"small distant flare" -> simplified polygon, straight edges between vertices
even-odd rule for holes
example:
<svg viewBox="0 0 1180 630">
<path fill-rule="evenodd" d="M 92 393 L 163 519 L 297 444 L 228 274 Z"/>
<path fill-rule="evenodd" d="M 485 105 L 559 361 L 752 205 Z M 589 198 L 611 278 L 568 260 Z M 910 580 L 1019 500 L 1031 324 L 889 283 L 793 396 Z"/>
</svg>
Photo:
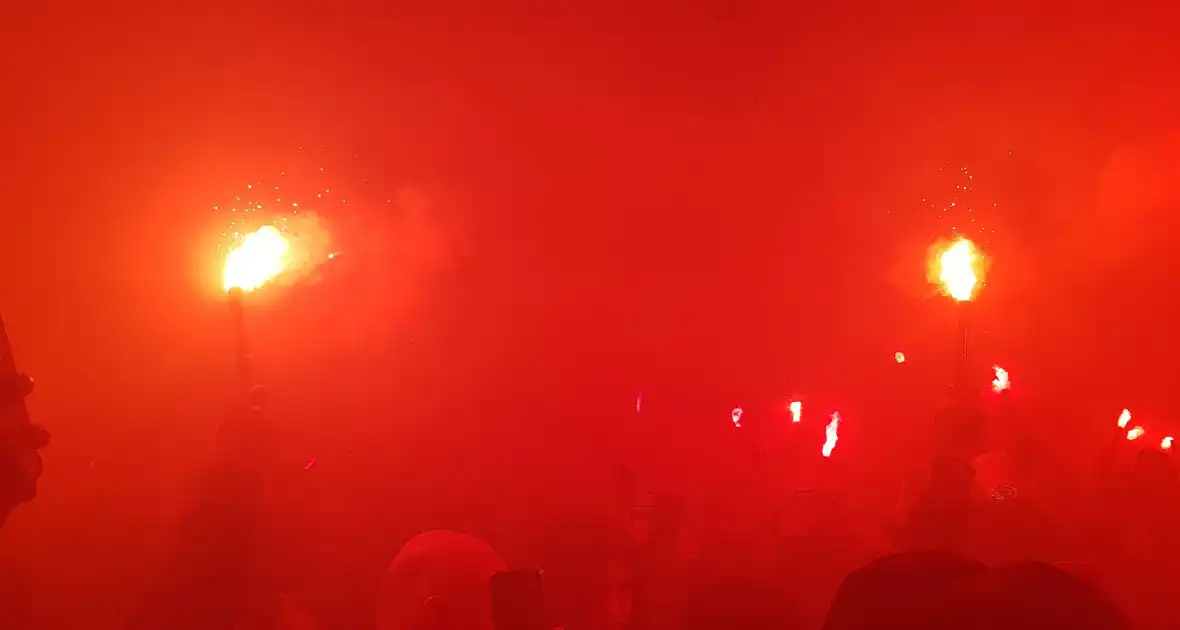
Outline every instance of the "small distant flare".
<svg viewBox="0 0 1180 630">
<path fill-rule="evenodd" d="M 1165 436 L 1161 441 L 1160 446 L 1161 450 L 1170 451 L 1172 446 L 1173 438 L 1172 436 Z"/>
<path fill-rule="evenodd" d="M 995 377 L 992 382 L 992 391 L 998 394 L 1009 389 L 1010 383 L 1007 371 L 996 364 L 993 368 L 995 375 Z"/>
<path fill-rule="evenodd" d="M 792 416 L 792 422 L 797 423 L 801 422 L 802 405 L 801 401 L 794 400 L 789 403 L 788 408 Z"/>
<path fill-rule="evenodd" d="M 735 427 L 740 428 L 741 426 L 741 418 L 743 414 L 743 410 L 739 407 L 735 407 L 731 412 L 731 419 Z"/>
<path fill-rule="evenodd" d="M 1118 418 L 1117 425 L 1119 429 L 1125 429 L 1131 419 L 1131 412 L 1127 409 L 1123 409 L 1121 413 Z"/>
<path fill-rule="evenodd" d="M 895 352 L 895 355 L 894 355 L 896 362 L 900 364 L 905 362 L 906 360 L 904 353 L 900 352 Z"/>
<path fill-rule="evenodd" d="M 1142 426 L 1136 426 L 1127 432 L 1127 440 L 1132 441 L 1136 440 L 1143 436 L 1146 432 Z"/>
<path fill-rule="evenodd" d="M 825 441 L 821 450 L 823 457 L 830 457 L 838 441 L 838 430 L 841 420 L 839 412 L 832 412 L 829 423 L 825 428 Z"/>
</svg>

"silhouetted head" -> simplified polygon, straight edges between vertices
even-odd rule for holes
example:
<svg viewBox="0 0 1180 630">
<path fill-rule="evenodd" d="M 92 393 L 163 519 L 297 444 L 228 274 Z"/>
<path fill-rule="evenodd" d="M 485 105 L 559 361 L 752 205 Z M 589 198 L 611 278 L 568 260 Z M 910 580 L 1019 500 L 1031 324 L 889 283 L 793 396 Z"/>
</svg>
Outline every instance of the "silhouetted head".
<svg viewBox="0 0 1180 630">
<path fill-rule="evenodd" d="M 823 626 L 823 630 L 890 630 L 904 628 L 911 630 L 938 627 L 934 621 L 938 618 L 942 598 L 950 586 L 957 581 L 985 572 L 986 567 L 981 563 L 955 553 L 936 551 L 922 551 L 890 555 L 875 560 L 848 575 L 839 588 L 832 602 Z"/>
<path fill-rule="evenodd" d="M 1069 628 L 1077 630 L 1124 630 L 1129 627 L 1125 616 L 1096 586 L 1059 568 L 1040 562 L 1021 562 L 995 568 L 963 580 L 954 586 L 943 610 L 943 626 L 971 630 L 1043 630 L 1051 628 Z"/>
<path fill-rule="evenodd" d="M 419 534 L 406 543 L 396 556 L 381 580 L 377 614 L 378 630 L 493 630 L 489 581 L 492 575 L 505 568 L 503 560 L 487 542 L 469 535 L 448 531 L 437 530 Z"/>
</svg>

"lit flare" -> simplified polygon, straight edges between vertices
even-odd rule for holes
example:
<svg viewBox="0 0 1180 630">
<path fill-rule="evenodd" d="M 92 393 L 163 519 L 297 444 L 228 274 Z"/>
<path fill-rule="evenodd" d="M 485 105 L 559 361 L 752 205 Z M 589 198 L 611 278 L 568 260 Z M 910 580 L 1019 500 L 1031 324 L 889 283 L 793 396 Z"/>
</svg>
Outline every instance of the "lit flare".
<svg viewBox="0 0 1180 630">
<path fill-rule="evenodd" d="M 1141 437 L 1146 433 L 1145 429 L 1141 426 L 1136 426 L 1127 432 L 1127 441 L 1133 441 Z"/>
<path fill-rule="evenodd" d="M 1119 416 L 1117 423 L 1118 428 L 1125 429 L 1131 419 L 1131 413 L 1128 409 L 1124 409 Z"/>
<path fill-rule="evenodd" d="M 788 408 L 792 416 L 792 422 L 797 423 L 801 422 L 802 405 L 801 401 L 796 400 L 789 402 Z"/>
<path fill-rule="evenodd" d="M 993 368 L 995 375 L 995 377 L 992 382 L 992 389 L 997 394 L 1009 389 L 1010 383 L 1007 371 L 996 364 Z"/>
<path fill-rule="evenodd" d="M 826 438 L 821 451 L 824 457 L 830 457 L 838 441 L 838 430 L 841 420 L 839 412 L 833 412 L 831 415 L 831 420 L 825 428 L 825 434 Z"/>
<path fill-rule="evenodd" d="M 271 281 L 286 269 L 289 260 L 290 244 L 285 236 L 274 226 L 263 226 L 243 239 L 239 245 L 230 252 L 226 259 L 223 274 L 223 286 L 226 291 L 237 288 L 246 291 L 252 291 Z"/>
<path fill-rule="evenodd" d="M 1172 448 L 1173 436 L 1166 436 L 1161 440 L 1160 447 L 1163 450 L 1168 451 Z"/>
<path fill-rule="evenodd" d="M 965 238 L 959 238 L 943 250 L 937 257 L 937 279 L 944 293 L 957 301 L 968 301 L 972 299 L 979 283 L 982 270 L 983 256 L 973 242 Z"/>
<path fill-rule="evenodd" d="M 904 353 L 900 352 L 895 352 L 894 356 L 897 363 L 904 363 L 906 359 Z"/>
</svg>

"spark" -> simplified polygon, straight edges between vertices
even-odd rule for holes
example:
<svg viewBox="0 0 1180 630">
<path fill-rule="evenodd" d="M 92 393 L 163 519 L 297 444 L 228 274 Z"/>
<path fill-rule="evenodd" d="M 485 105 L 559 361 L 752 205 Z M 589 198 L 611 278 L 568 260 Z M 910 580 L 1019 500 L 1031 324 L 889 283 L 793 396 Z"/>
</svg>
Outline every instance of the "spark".
<svg viewBox="0 0 1180 630">
<path fill-rule="evenodd" d="M 798 423 L 801 421 L 802 407 L 801 401 L 794 400 L 789 403 L 788 408 L 792 415 L 792 423 Z"/>
<path fill-rule="evenodd" d="M 741 418 L 743 414 L 743 410 L 739 407 L 735 407 L 731 412 L 731 419 L 735 427 L 740 428 L 741 426 Z"/>
<path fill-rule="evenodd" d="M 1131 413 L 1128 409 L 1124 409 L 1120 414 L 1117 421 L 1117 426 L 1121 429 L 1125 429 L 1131 419 Z"/>
<path fill-rule="evenodd" d="M 838 441 L 838 430 L 841 420 L 840 412 L 833 412 L 830 417 L 830 421 L 825 428 L 825 440 L 821 452 L 824 457 L 830 457 Z"/>
<path fill-rule="evenodd" d="M 921 199 L 923 205 L 934 210 L 936 220 L 944 222 L 952 233 L 959 232 L 961 227 L 969 229 L 973 237 L 981 238 L 987 245 L 991 245 L 995 230 L 986 224 L 986 217 L 982 217 L 975 210 L 988 207 L 986 203 L 978 203 L 974 198 L 976 191 L 973 173 L 967 165 L 956 168 L 944 163 L 938 167 L 937 177 L 941 180 L 950 180 L 955 182 L 948 199 L 940 202 L 928 196 Z M 999 204 L 992 203 L 990 207 L 995 207 Z"/>
<path fill-rule="evenodd" d="M 316 463 L 318 458 L 312 456 L 306 463 L 303 468 L 304 471 L 310 470 Z"/>
</svg>

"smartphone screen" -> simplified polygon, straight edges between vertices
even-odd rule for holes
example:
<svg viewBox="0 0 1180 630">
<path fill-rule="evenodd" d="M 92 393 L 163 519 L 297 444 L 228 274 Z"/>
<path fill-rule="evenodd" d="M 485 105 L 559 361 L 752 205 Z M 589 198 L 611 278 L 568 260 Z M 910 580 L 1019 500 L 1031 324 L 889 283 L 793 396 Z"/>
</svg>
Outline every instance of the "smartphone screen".
<svg viewBox="0 0 1180 630">
<path fill-rule="evenodd" d="M 499 572 L 493 575 L 490 582 L 493 618 L 496 630 L 550 630 L 547 607 L 543 584 L 543 572 L 539 569 L 534 568 Z"/>
</svg>

